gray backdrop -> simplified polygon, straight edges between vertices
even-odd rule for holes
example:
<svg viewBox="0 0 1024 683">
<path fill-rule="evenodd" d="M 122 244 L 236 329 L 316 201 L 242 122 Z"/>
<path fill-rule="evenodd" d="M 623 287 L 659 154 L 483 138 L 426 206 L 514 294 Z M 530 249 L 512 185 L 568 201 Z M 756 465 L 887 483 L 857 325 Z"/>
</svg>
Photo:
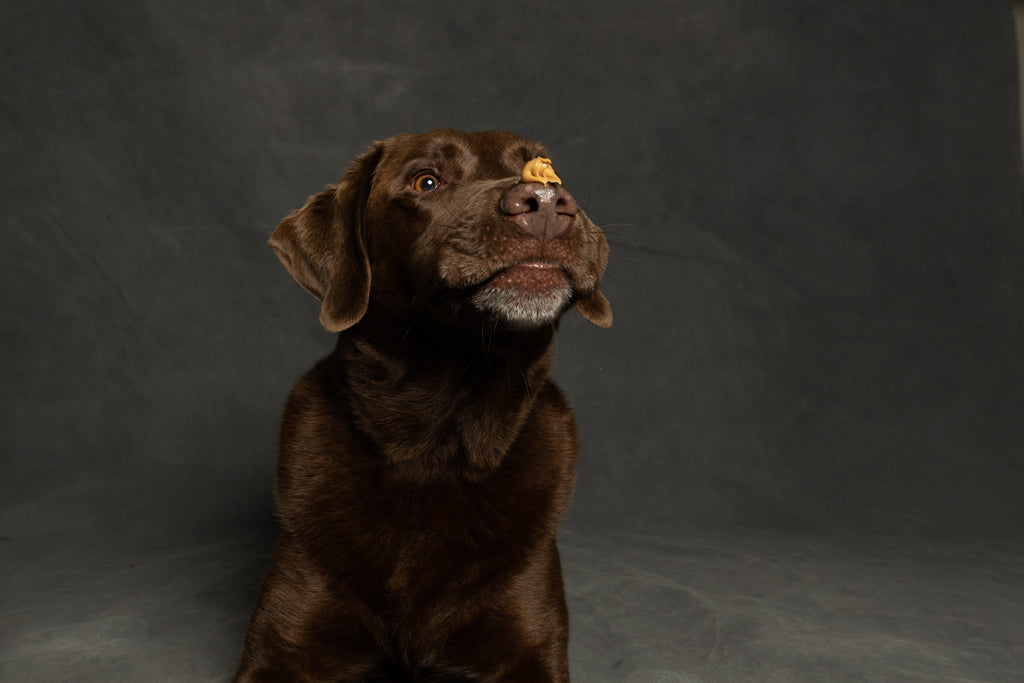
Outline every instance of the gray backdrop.
<svg viewBox="0 0 1024 683">
<path fill-rule="evenodd" d="M 509 129 L 547 143 L 567 184 L 609 236 L 613 252 L 605 287 L 617 317 L 612 330 L 589 328 L 573 314 L 560 337 L 557 373 L 576 406 L 584 449 L 573 519 L 603 523 L 739 522 L 998 531 L 1024 523 L 1023 331 L 1024 244 L 1012 21 L 1005 2 L 843 3 L 696 0 L 690 2 L 594 3 L 370 3 L 42 2 L 8 6 L 3 20 L 3 246 L 3 469 L 0 503 L 7 534 L 144 526 L 150 532 L 239 527 L 267 515 L 278 416 L 290 384 L 333 344 L 317 324 L 316 302 L 293 283 L 264 242 L 279 219 L 343 169 L 373 139 L 440 126 Z"/>
<path fill-rule="evenodd" d="M 1013 25 L 1008 2 L 752 0 L 502 2 L 254 2 L 41 0 L 0 7 L 2 406 L 0 482 L 0 678 L 28 683 L 227 680 L 275 531 L 270 496 L 278 420 L 291 384 L 334 344 L 317 323 L 316 307 L 264 245 L 276 222 L 344 169 L 375 138 L 438 127 L 506 128 L 549 144 L 559 174 L 607 235 L 613 249 L 604 289 L 615 311 L 615 327 L 598 331 L 571 312 L 559 336 L 557 375 L 578 412 L 582 442 L 579 486 L 562 541 L 572 632 L 573 679 L 590 683 L 728 681 L 1011 681 L 1024 669 L 1024 387 L 1024 218 Z"/>
<path fill-rule="evenodd" d="M 679 2 L 417 2 L 51 2 L 7 2 L 0 13 L 3 358 L 0 505 L 5 572 L 15 571 L 30 548 L 213 538 L 273 528 L 270 497 L 278 417 L 291 383 L 333 344 L 317 322 L 317 303 L 293 282 L 264 243 L 279 219 L 343 170 L 374 139 L 439 127 L 509 129 L 547 144 L 566 184 L 608 235 L 613 250 L 604 288 L 617 317 L 611 330 L 593 329 L 572 313 L 560 333 L 557 375 L 577 409 L 582 444 L 579 483 L 569 525 L 579 529 L 716 527 L 1018 537 L 1024 525 L 1024 226 L 1014 44 L 1009 3 L 942 0 L 927 3 L 710 0 Z M 249 593 L 234 608 L 244 620 Z"/>
</svg>

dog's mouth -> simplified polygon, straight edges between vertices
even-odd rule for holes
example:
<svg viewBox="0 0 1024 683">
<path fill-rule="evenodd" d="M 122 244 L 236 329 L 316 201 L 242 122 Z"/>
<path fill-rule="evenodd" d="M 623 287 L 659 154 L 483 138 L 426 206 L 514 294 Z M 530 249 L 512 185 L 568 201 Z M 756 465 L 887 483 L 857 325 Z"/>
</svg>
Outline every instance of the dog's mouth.
<svg viewBox="0 0 1024 683">
<path fill-rule="evenodd" d="M 541 294 L 550 289 L 563 287 L 569 285 L 569 279 L 564 266 L 557 263 L 546 261 L 528 261 L 514 264 L 500 270 L 485 283 L 483 287 L 506 288 L 515 288 L 525 295 L 536 294 Z"/>
<path fill-rule="evenodd" d="M 528 327 L 551 323 L 558 318 L 571 302 L 573 289 L 566 267 L 559 263 L 539 260 L 519 262 L 501 269 L 478 287 L 471 298 L 472 304 L 479 310 L 493 314 L 518 327 Z"/>
</svg>

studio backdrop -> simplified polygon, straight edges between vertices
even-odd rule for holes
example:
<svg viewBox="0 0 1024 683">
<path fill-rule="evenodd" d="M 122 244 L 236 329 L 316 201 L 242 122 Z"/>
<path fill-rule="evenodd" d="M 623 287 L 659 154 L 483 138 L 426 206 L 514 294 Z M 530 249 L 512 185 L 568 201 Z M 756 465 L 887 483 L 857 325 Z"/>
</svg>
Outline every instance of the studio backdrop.
<svg viewBox="0 0 1024 683">
<path fill-rule="evenodd" d="M 652 527 L 747 524 L 787 527 L 1000 534 L 1024 525 L 1024 315 L 1024 230 L 1014 40 L 1008 3 L 949 0 L 924 3 L 701 0 L 682 2 L 250 2 L 52 2 L 11 4 L 2 11 L 2 281 L 3 333 L 0 516 L 5 536 L 213 535 L 272 525 L 270 496 L 279 415 L 290 385 L 334 344 L 317 320 L 317 302 L 293 282 L 265 243 L 279 220 L 330 181 L 375 139 L 440 127 L 511 130 L 548 146 L 560 175 L 612 243 L 604 288 L 615 313 L 615 326 L 599 331 L 570 314 L 560 330 L 556 375 L 577 411 L 581 444 L 580 474 L 569 525 Z"/>
</svg>

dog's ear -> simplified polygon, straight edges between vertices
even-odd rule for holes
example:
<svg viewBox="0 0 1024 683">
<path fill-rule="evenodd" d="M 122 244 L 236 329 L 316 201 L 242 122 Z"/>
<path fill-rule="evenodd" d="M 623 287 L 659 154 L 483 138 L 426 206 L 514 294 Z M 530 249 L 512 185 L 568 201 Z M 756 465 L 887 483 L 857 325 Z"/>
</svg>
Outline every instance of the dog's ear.
<svg viewBox="0 0 1024 683">
<path fill-rule="evenodd" d="M 575 302 L 575 306 L 584 319 L 599 327 L 606 328 L 612 326 L 613 316 L 609 302 L 599 289 L 595 287 L 593 291 Z M 596 271 L 599 278 L 603 274 L 607 264 L 609 249 L 606 239 L 598 228 L 592 226 L 592 233 L 597 239 L 597 267 Z"/>
<path fill-rule="evenodd" d="M 376 143 L 370 150 L 355 160 L 341 180 L 309 198 L 303 207 L 286 216 L 269 239 L 269 243 L 285 267 L 297 282 L 321 301 L 320 321 L 327 330 L 337 332 L 347 329 L 358 322 L 365 314 L 369 299 L 371 275 L 362 223 L 363 211 L 369 195 L 374 171 L 383 153 L 383 143 Z"/>
<path fill-rule="evenodd" d="M 612 325 L 613 317 L 610 305 L 606 298 L 600 291 L 595 289 L 591 294 L 577 301 L 575 305 L 582 317 L 593 324 L 606 329 Z"/>
</svg>

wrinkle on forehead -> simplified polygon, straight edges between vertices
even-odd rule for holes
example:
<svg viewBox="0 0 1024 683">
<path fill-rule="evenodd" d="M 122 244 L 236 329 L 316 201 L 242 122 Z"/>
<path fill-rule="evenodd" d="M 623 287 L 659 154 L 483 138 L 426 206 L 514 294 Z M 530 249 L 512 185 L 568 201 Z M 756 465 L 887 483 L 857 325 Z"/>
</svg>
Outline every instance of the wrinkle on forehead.
<svg viewBox="0 0 1024 683">
<path fill-rule="evenodd" d="M 472 134 L 477 143 L 477 148 L 482 159 L 490 166 L 490 170 L 500 177 L 509 176 L 519 176 L 525 163 L 536 156 L 546 156 L 546 152 L 541 145 L 505 131 L 485 131 Z"/>
<path fill-rule="evenodd" d="M 403 166 L 406 172 L 426 168 L 449 172 L 459 176 L 474 173 L 476 157 L 467 142 L 459 139 L 453 135 L 428 134 L 415 141 L 419 144 L 407 145 L 405 149 L 398 149 L 400 156 L 395 161 Z"/>
<path fill-rule="evenodd" d="M 431 168 L 449 173 L 457 177 L 483 178 L 488 177 L 501 178 L 519 175 L 524 164 L 535 156 L 546 156 L 545 150 L 538 144 L 504 131 L 485 131 L 469 133 L 447 129 L 440 129 L 421 135 L 400 135 L 391 140 L 385 159 L 387 164 L 401 173 L 408 173 L 423 168 Z"/>
<path fill-rule="evenodd" d="M 520 144 L 506 148 L 503 152 L 504 161 L 506 165 L 512 173 L 518 176 L 527 162 L 539 156 L 547 156 L 546 151 L 540 146 L 534 143 L 524 141 Z"/>
<path fill-rule="evenodd" d="M 460 140 L 454 139 L 431 141 L 424 149 L 416 158 L 427 161 L 439 166 L 456 163 L 462 166 L 464 171 L 469 172 L 473 169 L 467 167 L 467 163 L 472 162 L 475 157 L 467 144 Z"/>
</svg>

